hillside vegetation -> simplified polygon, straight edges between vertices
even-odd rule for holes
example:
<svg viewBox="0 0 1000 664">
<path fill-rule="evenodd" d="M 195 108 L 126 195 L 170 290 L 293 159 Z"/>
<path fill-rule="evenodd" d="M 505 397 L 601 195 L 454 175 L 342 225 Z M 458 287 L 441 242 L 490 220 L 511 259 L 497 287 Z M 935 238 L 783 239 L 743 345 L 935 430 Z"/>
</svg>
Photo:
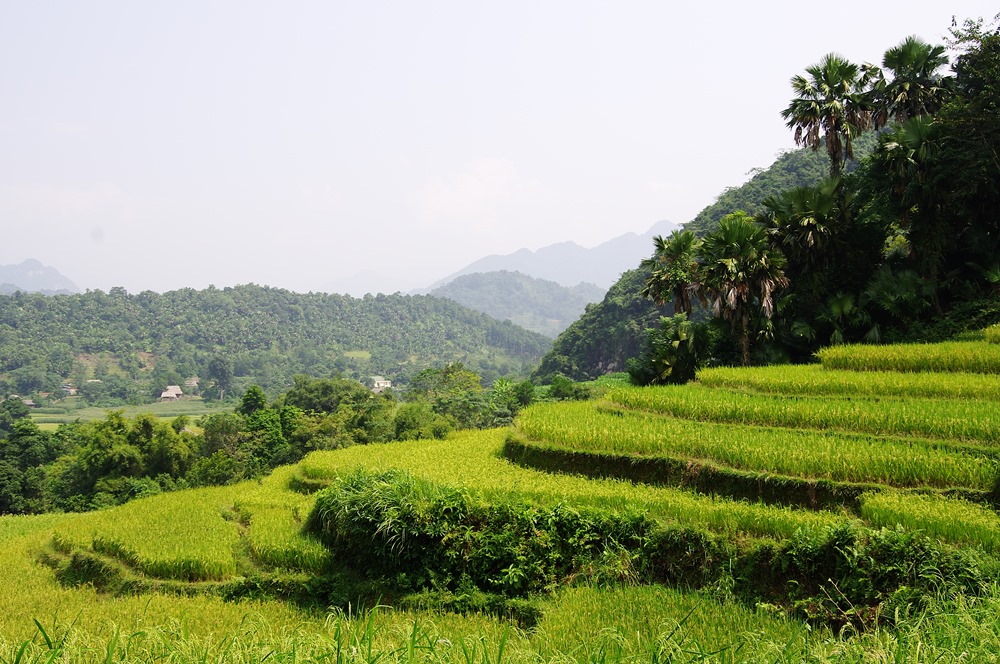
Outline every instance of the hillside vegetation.
<svg viewBox="0 0 1000 664">
<path fill-rule="evenodd" d="M 402 381 L 428 367 L 460 361 L 490 381 L 501 375 L 524 375 L 550 346 L 550 339 L 466 308 L 450 300 L 428 296 L 381 295 L 360 299 L 324 293 L 299 294 L 276 288 L 247 285 L 230 288 L 131 294 L 120 288 L 54 297 L 19 293 L 0 297 L 0 393 L 27 396 L 41 391 L 58 392 L 62 382 L 70 380 L 78 387 L 98 378 L 104 385 L 89 387 L 110 404 L 147 401 L 171 384 L 182 385 L 187 377 L 200 376 L 210 388 L 213 360 L 222 361 L 225 371 L 215 370 L 215 378 L 230 377 L 238 394 L 254 382 L 272 394 L 290 385 L 294 374 L 329 376 L 339 372 L 362 380 L 375 373 Z"/>
<path fill-rule="evenodd" d="M 619 384 L 595 402 L 531 405 L 509 429 L 461 432 L 446 439 L 375 444 L 312 453 L 296 465 L 279 468 L 262 481 L 162 494 L 96 513 L 0 518 L 0 549 L 5 587 L 19 588 L 0 599 L 0 658 L 64 658 L 70 661 L 261 661 L 266 657 L 348 661 L 659 661 L 712 653 L 711 661 L 858 661 L 865 659 L 938 661 L 989 658 L 1000 644 L 994 618 L 1000 602 L 993 580 L 1000 569 L 1000 519 L 993 508 L 999 453 L 992 418 L 996 394 L 970 396 L 965 386 L 996 381 L 998 374 L 924 371 L 928 379 L 920 388 L 888 360 L 881 373 L 797 367 L 707 371 L 703 382 L 682 387 L 636 388 Z M 901 356 L 886 346 L 885 358 Z"/>
<path fill-rule="evenodd" d="M 553 281 L 534 278 L 519 272 L 501 271 L 463 275 L 431 291 L 431 295 L 451 299 L 469 308 L 486 314 L 498 320 L 508 320 L 521 327 L 554 338 L 582 314 L 588 304 L 598 301 L 604 296 L 604 290 L 592 284 L 581 283 L 573 287 L 565 287 Z"/>
<path fill-rule="evenodd" d="M 627 360 L 639 354 L 645 342 L 646 330 L 655 326 L 671 307 L 658 307 L 653 301 L 641 295 L 642 286 L 650 273 L 642 268 L 625 272 L 611 288 L 600 302 L 588 305 L 582 316 L 560 334 L 533 374 L 533 378 L 548 382 L 555 374 L 562 374 L 575 380 L 590 380 L 605 374 L 625 370 Z"/>
</svg>

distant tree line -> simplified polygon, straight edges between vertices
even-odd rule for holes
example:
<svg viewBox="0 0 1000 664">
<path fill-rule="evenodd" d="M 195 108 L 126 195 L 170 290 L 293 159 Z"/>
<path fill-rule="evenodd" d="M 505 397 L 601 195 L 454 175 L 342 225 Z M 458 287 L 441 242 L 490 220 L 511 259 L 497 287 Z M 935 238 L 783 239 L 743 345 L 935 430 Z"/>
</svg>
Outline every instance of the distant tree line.
<svg viewBox="0 0 1000 664">
<path fill-rule="evenodd" d="M 520 409 L 534 400 L 535 388 L 529 381 L 495 380 L 489 389 L 483 388 L 481 376 L 457 363 L 421 371 L 406 392 L 399 395 L 390 389 L 377 394 L 357 381 L 341 377 L 321 379 L 299 374 L 288 391 L 269 401 L 262 388 L 254 384 L 245 391 L 233 411 L 206 416 L 195 422 L 184 416 L 167 420 L 144 414 L 128 419 L 119 411 L 112 411 L 103 419 L 62 425 L 55 431 L 43 431 L 30 419 L 30 412 L 21 399 L 11 398 L 0 401 L 0 514 L 90 510 L 115 505 L 142 496 L 186 487 L 226 484 L 261 476 L 278 465 L 296 462 L 310 452 L 370 443 L 441 438 L 457 428 L 479 428 L 508 425 Z"/>
</svg>

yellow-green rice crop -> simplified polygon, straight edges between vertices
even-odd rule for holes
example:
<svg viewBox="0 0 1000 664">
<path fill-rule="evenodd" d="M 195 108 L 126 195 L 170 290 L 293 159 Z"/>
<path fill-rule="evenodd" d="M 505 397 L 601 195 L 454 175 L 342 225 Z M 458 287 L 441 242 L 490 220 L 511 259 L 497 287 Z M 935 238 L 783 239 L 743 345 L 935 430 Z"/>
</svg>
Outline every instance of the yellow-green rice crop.
<svg viewBox="0 0 1000 664">
<path fill-rule="evenodd" d="M 845 521 L 845 517 L 823 512 L 812 512 L 703 496 L 671 488 L 637 486 L 625 481 L 587 479 L 574 476 L 551 474 L 514 465 L 498 456 L 506 434 L 504 430 L 459 432 L 443 441 L 414 441 L 353 447 L 340 450 L 312 453 L 300 463 L 303 473 L 314 479 L 329 478 L 360 466 L 379 471 L 394 468 L 404 469 L 419 477 L 435 482 L 465 487 L 489 497 L 514 495 L 546 506 L 561 503 L 592 506 L 621 512 L 642 511 L 665 521 L 706 527 L 721 533 L 788 537 L 799 528 L 816 528 Z M 572 411 L 565 416 L 573 417 Z"/>
<path fill-rule="evenodd" d="M 311 510 L 314 502 L 314 496 L 305 496 L 284 489 L 292 472 L 292 467 L 278 468 L 256 491 L 248 491 L 234 502 L 234 507 L 237 515 L 250 521 L 244 537 L 254 559 L 266 566 L 311 572 L 317 574 L 325 573 L 330 565 L 330 553 L 321 543 L 303 532 L 302 523 Z"/>
<path fill-rule="evenodd" d="M 717 658 L 709 661 L 799 661 L 807 659 L 813 646 L 810 630 L 800 623 L 760 609 L 753 609 L 734 603 L 724 603 L 698 593 L 685 593 L 662 587 L 617 587 L 598 589 L 583 586 L 565 589 L 547 610 L 532 636 L 542 661 L 564 661 L 559 654 L 573 652 L 573 661 L 701 661 L 694 658 L 695 653 L 717 652 Z"/>
<path fill-rule="evenodd" d="M 901 526 L 908 530 L 922 530 L 932 537 L 956 544 L 972 544 L 994 553 L 1000 552 L 1000 518 L 993 509 L 966 501 L 937 496 L 886 491 L 866 494 L 861 499 L 861 514 L 864 519 L 876 526 L 892 527 Z"/>
<path fill-rule="evenodd" d="M 822 349 L 816 353 L 825 368 L 861 371 L 944 372 L 968 372 L 990 374 L 1000 374 L 1000 345 L 983 341 L 952 341 L 930 344 L 858 345 L 833 346 Z"/>
<path fill-rule="evenodd" d="M 666 385 L 646 388 L 618 388 L 607 393 L 608 400 L 629 408 L 672 415 L 679 418 L 726 423 L 801 428 L 836 429 L 883 435 L 907 435 L 976 442 L 988 447 L 1000 444 L 1000 408 L 997 403 L 988 401 L 913 398 L 903 399 L 864 399 L 809 397 L 788 397 L 765 394 L 754 394 L 695 385 Z"/>
<path fill-rule="evenodd" d="M 984 339 L 989 343 L 1000 344 L 1000 324 L 995 324 L 985 329 L 983 332 Z"/>
<path fill-rule="evenodd" d="M 238 525 L 223 518 L 224 509 L 233 503 L 236 487 L 223 487 L 175 492 L 136 500 L 113 509 L 85 514 L 55 529 L 56 536 L 62 541 L 112 556 L 148 575 L 160 578 L 196 581 L 225 579 L 236 572 L 235 552 L 240 540 Z"/>
<path fill-rule="evenodd" d="M 590 402 L 567 404 L 537 404 L 522 412 L 516 422 L 518 429 L 531 439 L 549 441 L 565 448 L 647 456 L 664 456 L 696 460 L 710 460 L 735 468 L 799 477 L 877 483 L 903 487 L 962 487 L 985 489 L 991 486 L 998 467 L 994 461 L 947 451 L 926 442 L 827 432 L 702 423 L 640 413 L 604 410 Z"/>
<path fill-rule="evenodd" d="M 913 397 L 974 399 L 1000 401 L 1000 381 L 996 376 L 976 373 L 905 373 L 893 371 L 878 371 L 860 372 L 845 370 L 828 369 L 818 364 L 806 365 L 774 365 L 758 367 L 720 367 L 705 369 L 698 373 L 698 382 L 704 386 L 789 395 L 824 395 L 864 397 Z"/>
</svg>

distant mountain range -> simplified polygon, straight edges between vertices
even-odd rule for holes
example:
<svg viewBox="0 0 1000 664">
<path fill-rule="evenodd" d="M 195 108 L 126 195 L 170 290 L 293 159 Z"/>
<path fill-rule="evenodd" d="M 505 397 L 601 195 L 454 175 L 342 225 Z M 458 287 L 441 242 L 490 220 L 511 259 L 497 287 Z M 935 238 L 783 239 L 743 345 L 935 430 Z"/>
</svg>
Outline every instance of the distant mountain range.
<svg viewBox="0 0 1000 664">
<path fill-rule="evenodd" d="M 589 303 L 601 301 L 606 290 L 593 284 L 581 283 L 570 288 L 552 281 L 536 278 L 517 272 L 501 270 L 463 275 L 431 291 L 430 295 L 447 298 L 501 321 L 508 320 L 526 329 L 554 338 L 582 314 Z"/>
<path fill-rule="evenodd" d="M 54 268 L 46 266 L 34 259 L 28 259 L 17 265 L 0 265 L 0 293 L 9 294 L 18 291 L 40 293 L 48 295 L 80 293 L 80 289 L 70 280 Z"/>
<path fill-rule="evenodd" d="M 669 221 L 659 221 L 643 235 L 630 232 L 607 241 L 593 248 L 587 249 L 571 241 L 548 245 L 537 250 L 521 249 L 511 254 L 487 256 L 436 282 L 421 292 L 429 292 L 463 275 L 501 271 L 518 272 L 524 275 L 555 282 L 564 286 L 571 287 L 581 283 L 593 284 L 605 291 L 616 282 L 623 272 L 634 268 L 644 258 L 652 254 L 652 238 L 656 235 L 666 235 L 679 226 Z"/>
</svg>

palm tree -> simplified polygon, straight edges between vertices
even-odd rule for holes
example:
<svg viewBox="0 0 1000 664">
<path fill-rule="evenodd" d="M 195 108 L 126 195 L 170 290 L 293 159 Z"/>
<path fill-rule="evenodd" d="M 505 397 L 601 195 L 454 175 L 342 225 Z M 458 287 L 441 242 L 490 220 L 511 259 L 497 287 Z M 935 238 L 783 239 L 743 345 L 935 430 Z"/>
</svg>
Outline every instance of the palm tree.
<svg viewBox="0 0 1000 664">
<path fill-rule="evenodd" d="M 788 127 L 795 130 L 794 138 L 797 145 L 809 146 L 816 151 L 824 142 L 831 162 L 830 171 L 831 177 L 838 177 L 845 159 L 853 159 L 853 141 L 859 134 L 872 126 L 871 106 L 865 92 L 869 82 L 866 71 L 836 54 L 830 53 L 819 63 L 806 69 L 807 76 L 797 75 L 790 80 L 796 96 L 781 114 Z"/>
<path fill-rule="evenodd" d="M 952 78 L 940 75 L 938 70 L 949 62 L 943 46 L 929 44 L 915 36 L 910 36 L 896 46 L 887 50 L 883 58 L 883 67 L 893 75 L 891 81 L 885 81 L 880 71 L 872 92 L 878 109 L 873 123 L 878 128 L 885 126 L 892 117 L 898 123 L 904 123 L 910 118 L 934 114 L 944 103 L 951 91 Z"/>
<path fill-rule="evenodd" d="M 783 269 L 785 261 L 781 254 L 770 247 L 766 230 L 743 211 L 739 211 L 722 217 L 716 230 L 703 237 L 701 249 L 701 271 L 702 285 L 713 307 L 715 315 L 729 321 L 740 347 L 742 364 L 748 365 L 750 361 L 750 343 L 751 323 L 756 314 L 761 313 L 770 321 L 774 311 L 774 293 L 788 284 Z"/>
<path fill-rule="evenodd" d="M 675 313 L 684 313 L 690 316 L 693 307 L 692 298 L 698 292 L 698 255 L 700 241 L 692 230 L 681 231 L 675 230 L 666 238 L 659 235 L 654 237 L 654 255 L 642 261 L 641 266 L 651 271 L 641 294 L 645 297 L 650 297 L 661 307 L 669 297 L 673 303 Z"/>
<path fill-rule="evenodd" d="M 838 177 L 823 181 L 816 187 L 800 187 L 784 191 L 779 194 L 769 196 L 762 201 L 763 211 L 757 215 L 757 221 L 763 225 L 775 244 L 793 264 L 812 270 L 825 268 L 830 255 L 830 250 L 844 218 L 839 192 L 842 180 Z"/>
</svg>

